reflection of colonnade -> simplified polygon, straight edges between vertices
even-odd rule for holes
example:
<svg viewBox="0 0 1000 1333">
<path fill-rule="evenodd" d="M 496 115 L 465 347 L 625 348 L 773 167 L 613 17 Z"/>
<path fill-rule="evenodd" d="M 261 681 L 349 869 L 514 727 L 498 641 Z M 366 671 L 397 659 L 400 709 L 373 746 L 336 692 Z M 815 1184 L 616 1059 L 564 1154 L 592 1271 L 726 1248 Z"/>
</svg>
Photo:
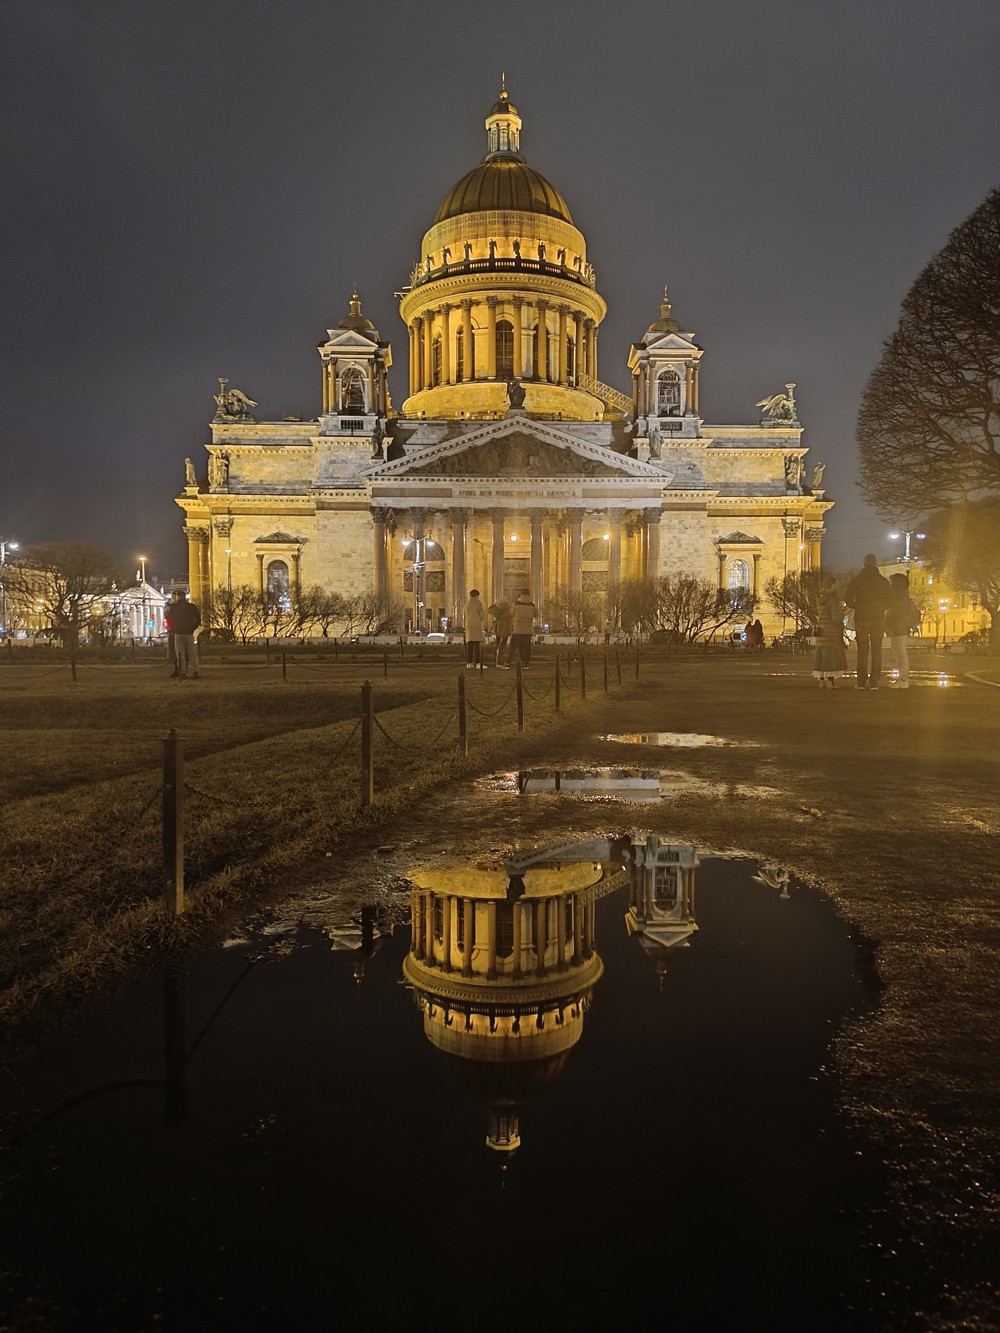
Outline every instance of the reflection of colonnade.
<svg viewBox="0 0 1000 1333">
<path fill-rule="evenodd" d="M 441 549 L 444 558 L 428 565 L 443 586 L 425 586 L 428 601 L 446 608 L 445 613 L 460 621 L 469 588 L 476 585 L 490 602 L 504 595 L 511 599 L 525 589 L 539 608 L 561 588 L 573 594 L 602 590 L 628 580 L 653 580 L 660 563 L 660 511 L 656 508 L 481 508 L 461 506 L 442 508 L 373 506 L 373 564 L 376 594 L 386 602 L 403 589 L 407 562 L 401 529 L 405 529 L 407 542 L 431 538 Z M 600 560 L 584 559 L 585 542 L 599 537 L 602 549 Z M 594 588 L 585 588 L 585 573 L 598 575 Z"/>
</svg>

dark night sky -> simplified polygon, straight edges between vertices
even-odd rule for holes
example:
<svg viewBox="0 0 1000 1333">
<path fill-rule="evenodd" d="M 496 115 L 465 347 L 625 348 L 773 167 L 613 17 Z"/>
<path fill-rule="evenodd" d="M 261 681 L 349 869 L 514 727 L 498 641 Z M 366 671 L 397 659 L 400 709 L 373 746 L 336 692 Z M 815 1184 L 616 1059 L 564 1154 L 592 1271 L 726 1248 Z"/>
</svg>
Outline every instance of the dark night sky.
<svg viewBox="0 0 1000 1333">
<path fill-rule="evenodd" d="M 185 569 L 177 494 L 187 454 L 202 462 L 219 374 L 258 400 L 257 419 L 317 415 L 321 388 L 316 345 L 345 314 L 352 284 L 395 355 L 393 401 L 405 398 L 406 341 L 393 292 L 405 282 L 443 195 L 486 151 L 482 121 L 496 95 L 501 68 L 523 120 L 523 155 L 561 191 L 585 236 L 609 312 L 600 334 L 600 378 L 628 390 L 627 349 L 655 317 L 666 280 L 676 316 L 703 346 L 702 409 L 708 423 L 755 421 L 755 401 L 793 379 L 811 464 L 824 460 L 832 511 L 825 561 L 847 567 L 866 549 L 887 550 L 886 526 L 859 503 L 853 438 L 858 399 L 912 279 L 998 180 L 1000 5 L 996 0 L 734 0 L 505 3 L 501 6 L 294 0 L 4 0 L 0 8 L 0 112 L 4 129 L 0 224 L 3 469 L 0 475 L 0 536 L 26 541 L 88 539 L 131 559 L 143 550 L 157 576 Z"/>
</svg>

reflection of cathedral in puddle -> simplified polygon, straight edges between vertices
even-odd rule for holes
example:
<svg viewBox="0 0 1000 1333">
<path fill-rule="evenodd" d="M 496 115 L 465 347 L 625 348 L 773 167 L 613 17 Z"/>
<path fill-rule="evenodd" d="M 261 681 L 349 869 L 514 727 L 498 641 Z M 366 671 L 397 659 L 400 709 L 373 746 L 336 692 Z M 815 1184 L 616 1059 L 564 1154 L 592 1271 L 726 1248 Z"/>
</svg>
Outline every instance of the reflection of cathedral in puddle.
<svg viewBox="0 0 1000 1333">
<path fill-rule="evenodd" d="M 629 933 L 637 936 L 642 947 L 654 961 L 662 984 L 670 951 L 679 946 L 689 948 L 691 936 L 698 930 L 694 914 L 695 871 L 699 865 L 695 846 L 660 843 L 653 835 L 643 843 L 634 843 L 629 902 L 625 918 Z"/>
<path fill-rule="evenodd" d="M 418 869 L 410 872 L 412 935 L 403 975 L 416 994 L 428 1040 L 445 1055 L 454 1078 L 488 1108 L 487 1146 L 507 1154 L 520 1145 L 518 1112 L 522 1103 L 556 1077 L 582 1034 L 584 1014 L 604 969 L 594 943 L 597 899 L 630 884 L 629 929 L 652 938 L 657 949 L 673 921 L 685 912 L 684 939 L 693 932 L 693 883 L 696 849 L 627 839 L 612 842 L 601 839 L 520 853 L 503 862 Z M 680 892 L 668 907 L 667 877 L 673 867 Z"/>
</svg>

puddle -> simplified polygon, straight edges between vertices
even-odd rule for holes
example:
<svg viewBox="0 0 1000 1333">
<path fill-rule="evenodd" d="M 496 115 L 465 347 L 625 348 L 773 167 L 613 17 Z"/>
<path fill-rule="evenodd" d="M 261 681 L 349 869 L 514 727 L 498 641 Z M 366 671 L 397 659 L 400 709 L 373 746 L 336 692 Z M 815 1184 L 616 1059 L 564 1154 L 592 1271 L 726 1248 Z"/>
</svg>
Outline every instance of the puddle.
<svg viewBox="0 0 1000 1333">
<path fill-rule="evenodd" d="M 708 1289 L 716 1317 L 727 1327 L 865 1329 L 869 1281 L 861 1217 L 877 1213 L 881 1183 L 837 1119 L 835 1082 L 825 1074 L 828 1042 L 844 1017 L 867 1004 L 853 945 L 831 905 L 776 866 L 698 856 L 698 848 L 636 833 L 524 849 L 468 862 L 448 855 L 406 870 L 407 884 L 353 881 L 341 891 L 372 899 L 363 913 L 318 892 L 296 905 L 298 917 L 253 929 L 161 976 L 148 976 L 115 1003 L 54 1038 L 14 1086 L 0 1091 L 3 1261 L 17 1311 L 29 1310 L 38 1328 L 119 1330 L 325 1327 L 336 1312 L 426 1319 L 428 1293 L 443 1280 L 448 1302 L 480 1300 L 503 1273 L 503 1300 L 483 1327 L 534 1327 L 578 1307 L 581 1322 L 615 1314 L 624 1299 L 647 1316 L 663 1310 L 666 1255 L 672 1317 L 701 1323 Z"/>
<path fill-rule="evenodd" d="M 630 803 L 653 803 L 688 794 L 715 798 L 768 799 L 776 795 L 775 789 L 756 784 L 711 782 L 680 771 L 599 768 L 584 770 L 561 770 L 543 768 L 517 772 L 495 773 L 476 781 L 475 787 L 486 794 L 515 793 L 527 796 L 573 797 L 579 800 L 605 804 L 615 801 Z"/>
<path fill-rule="evenodd" d="M 637 745 L 644 745 L 679 748 L 699 748 L 706 747 L 739 746 L 744 748 L 754 746 L 756 742 L 734 741 L 719 736 L 677 732 L 647 732 L 637 733 L 610 734 L 600 737 L 606 741 Z"/>
</svg>

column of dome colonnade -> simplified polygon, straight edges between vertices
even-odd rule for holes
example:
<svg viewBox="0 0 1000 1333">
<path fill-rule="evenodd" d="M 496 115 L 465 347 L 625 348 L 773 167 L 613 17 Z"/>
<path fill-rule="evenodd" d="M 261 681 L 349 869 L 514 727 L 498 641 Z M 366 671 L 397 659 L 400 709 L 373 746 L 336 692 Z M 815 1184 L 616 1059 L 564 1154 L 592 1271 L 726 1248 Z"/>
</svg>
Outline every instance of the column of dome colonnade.
<svg viewBox="0 0 1000 1333">
<path fill-rule="evenodd" d="M 480 166 L 467 174 L 450 191 L 422 242 L 421 255 L 402 294 L 400 311 L 410 337 L 409 396 L 402 407 L 405 416 L 450 419 L 486 419 L 505 415 L 508 380 L 524 380 L 527 412 L 567 420 L 591 420 L 603 416 L 604 402 L 579 386 L 583 377 L 597 378 L 597 330 L 607 310 L 586 252 L 586 240 L 573 222 L 564 199 L 546 179 L 526 164 L 519 151 L 520 119 L 504 88 L 486 120 L 488 151 Z"/>
</svg>

